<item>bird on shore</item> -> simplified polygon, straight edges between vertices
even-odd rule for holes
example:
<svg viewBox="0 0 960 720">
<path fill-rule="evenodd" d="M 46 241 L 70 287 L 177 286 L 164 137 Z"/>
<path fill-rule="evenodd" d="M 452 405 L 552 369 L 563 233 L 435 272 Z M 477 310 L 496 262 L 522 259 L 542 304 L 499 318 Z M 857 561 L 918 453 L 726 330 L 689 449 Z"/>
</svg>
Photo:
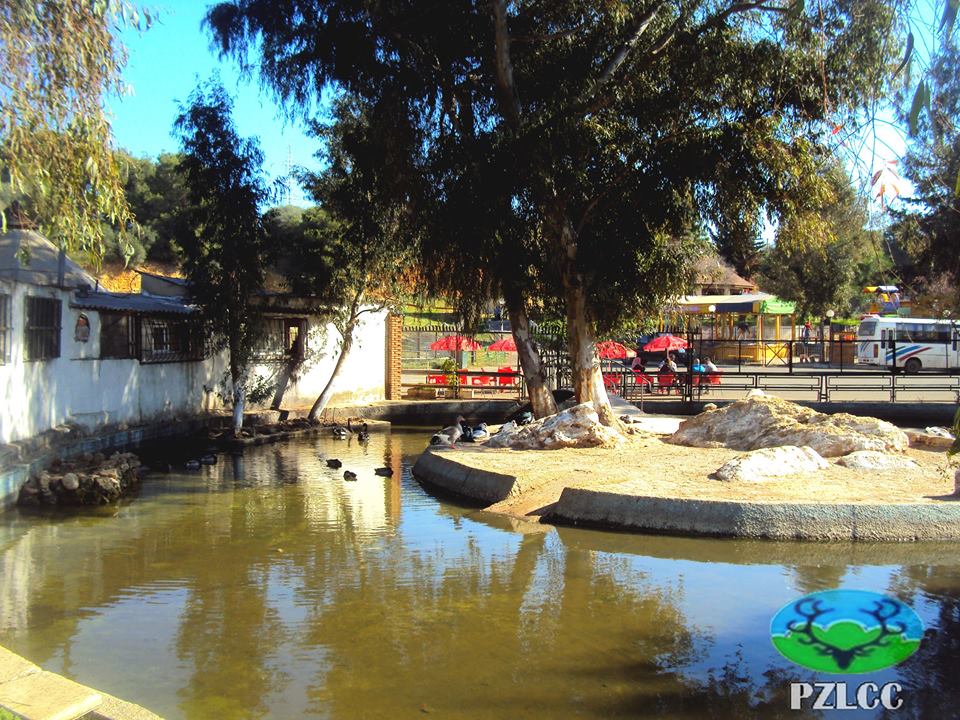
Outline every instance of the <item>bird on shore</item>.
<svg viewBox="0 0 960 720">
<path fill-rule="evenodd" d="M 463 433 L 463 429 L 461 424 L 465 419 L 462 415 L 458 415 L 453 425 L 444 428 L 437 433 L 431 438 L 430 443 L 432 445 L 448 444 L 455 447 L 456 442 L 460 439 Z"/>
<path fill-rule="evenodd" d="M 490 434 L 487 428 L 487 424 L 483 422 L 478 426 L 472 428 L 472 434 L 474 441 L 485 440 L 489 438 Z"/>
<path fill-rule="evenodd" d="M 349 470 L 345 470 L 343 474 L 344 480 L 349 481 L 357 481 L 357 474 Z"/>
<path fill-rule="evenodd" d="M 337 469 L 342 467 L 342 461 L 338 459 L 327 459 L 326 463 L 328 467 Z"/>
<path fill-rule="evenodd" d="M 376 475 L 384 477 L 391 477 L 393 474 L 393 470 L 389 467 L 379 467 L 374 470 Z"/>
</svg>

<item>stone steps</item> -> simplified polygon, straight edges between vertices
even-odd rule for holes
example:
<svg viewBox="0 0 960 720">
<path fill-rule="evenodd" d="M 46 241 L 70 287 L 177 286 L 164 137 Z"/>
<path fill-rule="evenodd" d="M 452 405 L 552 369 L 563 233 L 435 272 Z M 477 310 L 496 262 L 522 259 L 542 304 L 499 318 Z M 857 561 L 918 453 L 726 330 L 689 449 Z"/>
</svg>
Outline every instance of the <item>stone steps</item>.
<svg viewBox="0 0 960 720">
<path fill-rule="evenodd" d="M 11 711 L 26 720 L 76 720 L 83 717 L 89 720 L 162 720 L 159 716 L 141 707 L 99 692 L 56 674 L 46 671 L 7 649 L 0 647 L 0 707 Z"/>
</svg>

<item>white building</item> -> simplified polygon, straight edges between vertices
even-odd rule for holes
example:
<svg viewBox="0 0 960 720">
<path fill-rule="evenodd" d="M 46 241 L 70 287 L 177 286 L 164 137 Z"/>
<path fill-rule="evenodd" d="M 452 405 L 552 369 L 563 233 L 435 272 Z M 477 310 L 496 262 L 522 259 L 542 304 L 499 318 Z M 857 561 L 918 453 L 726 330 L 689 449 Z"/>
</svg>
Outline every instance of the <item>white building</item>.
<svg viewBox="0 0 960 720">
<path fill-rule="evenodd" d="M 210 412 L 221 406 L 219 388 L 228 366 L 224 352 L 212 352 L 202 326 L 196 321 L 182 281 L 145 274 L 142 294 L 121 294 L 99 291 L 95 279 L 60 253 L 55 246 L 33 230 L 15 227 L 0 238 L 0 444 L 22 440 L 69 422 L 90 428 L 123 422 L 137 424 Z M 329 377 L 339 349 L 338 332 L 305 302 L 279 295 L 264 298 L 264 331 L 254 372 L 271 383 L 284 376 L 284 368 L 293 368 L 283 399 L 285 409 L 312 403 Z M 385 397 L 385 313 L 367 313 L 357 335 L 354 350 L 338 380 L 334 401 L 371 401 Z"/>
</svg>

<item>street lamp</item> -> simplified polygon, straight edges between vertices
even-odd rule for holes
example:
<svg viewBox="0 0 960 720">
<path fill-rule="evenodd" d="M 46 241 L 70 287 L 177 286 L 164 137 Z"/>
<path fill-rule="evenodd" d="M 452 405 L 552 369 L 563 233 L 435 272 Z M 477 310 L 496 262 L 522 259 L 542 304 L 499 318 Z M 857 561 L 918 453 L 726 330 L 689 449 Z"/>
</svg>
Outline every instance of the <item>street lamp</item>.
<svg viewBox="0 0 960 720">
<path fill-rule="evenodd" d="M 716 326 L 716 317 L 715 315 L 716 311 L 716 307 L 713 303 L 707 307 L 709 312 L 712 316 L 711 340 L 715 340 L 716 336 L 715 332 Z"/>
</svg>

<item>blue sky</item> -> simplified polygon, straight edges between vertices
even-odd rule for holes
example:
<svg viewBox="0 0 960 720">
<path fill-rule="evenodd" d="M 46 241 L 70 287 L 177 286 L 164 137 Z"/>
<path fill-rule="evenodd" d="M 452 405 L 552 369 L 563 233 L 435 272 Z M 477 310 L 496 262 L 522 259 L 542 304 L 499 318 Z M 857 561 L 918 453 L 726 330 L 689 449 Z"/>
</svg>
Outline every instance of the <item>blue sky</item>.
<svg viewBox="0 0 960 720">
<path fill-rule="evenodd" d="M 304 133 L 302 125 L 286 119 L 268 93 L 261 90 L 257 79 L 241 80 L 235 64 L 229 60 L 220 61 L 210 48 L 208 31 L 201 29 L 201 21 L 209 3 L 196 0 L 163 0 L 148 7 L 159 18 L 147 32 L 126 31 L 122 37 L 130 55 L 123 79 L 132 87 L 133 94 L 111 101 L 115 144 L 138 156 L 156 157 L 159 153 L 177 151 L 180 145 L 172 134 L 173 124 L 179 110 L 179 104 L 185 101 L 198 82 L 218 71 L 222 82 L 235 101 L 234 118 L 239 132 L 243 137 L 257 136 L 265 156 L 265 169 L 271 180 L 285 175 L 289 148 L 293 164 L 316 168 L 319 163 L 312 157 L 319 144 Z M 305 204 L 298 188 L 293 188 L 293 203 Z"/>
</svg>

